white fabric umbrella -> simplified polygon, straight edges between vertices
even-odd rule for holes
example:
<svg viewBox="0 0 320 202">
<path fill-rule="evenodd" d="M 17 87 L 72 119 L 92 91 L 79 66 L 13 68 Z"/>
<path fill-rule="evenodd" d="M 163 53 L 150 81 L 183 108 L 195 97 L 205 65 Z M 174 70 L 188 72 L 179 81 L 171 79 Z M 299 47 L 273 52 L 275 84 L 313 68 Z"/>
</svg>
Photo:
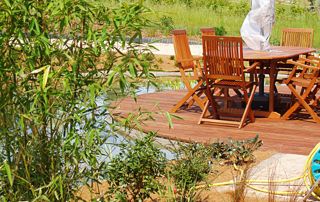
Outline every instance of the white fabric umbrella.
<svg viewBox="0 0 320 202">
<path fill-rule="evenodd" d="M 244 21 L 240 31 L 242 37 L 244 41 L 248 47 L 254 50 L 261 50 L 265 51 L 270 50 L 270 45 L 269 41 L 272 30 L 272 27 L 275 21 L 275 0 L 252 0 L 251 4 L 251 9 Z"/>
</svg>

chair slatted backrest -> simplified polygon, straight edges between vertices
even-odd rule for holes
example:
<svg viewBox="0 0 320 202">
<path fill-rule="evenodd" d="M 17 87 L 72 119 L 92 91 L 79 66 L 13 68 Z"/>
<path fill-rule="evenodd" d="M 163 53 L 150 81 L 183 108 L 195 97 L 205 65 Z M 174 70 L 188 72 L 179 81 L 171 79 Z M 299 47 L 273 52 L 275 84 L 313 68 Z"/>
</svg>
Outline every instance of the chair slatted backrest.
<svg viewBox="0 0 320 202">
<path fill-rule="evenodd" d="M 182 69 L 187 69 L 194 68 L 193 56 L 192 55 L 190 50 L 189 43 L 187 35 L 186 30 L 174 30 L 172 31 L 175 54 L 175 57 L 177 62 L 180 63 L 180 67 L 184 68 Z M 191 61 L 186 61 L 182 62 L 184 60 L 189 60 Z"/>
<path fill-rule="evenodd" d="M 205 35 L 215 35 L 215 29 L 213 28 L 201 28 L 200 30 L 202 34 L 202 36 Z"/>
<path fill-rule="evenodd" d="M 203 52 L 204 68 L 205 74 L 207 78 L 217 79 L 234 80 L 244 80 L 244 76 L 243 72 L 244 70 L 243 55 L 243 45 L 241 37 L 230 37 L 212 36 L 206 35 L 202 37 L 203 45 Z"/>
<path fill-rule="evenodd" d="M 314 30 L 310 28 L 286 28 L 282 30 L 282 34 L 281 45 L 282 46 L 299 47 L 312 48 L 313 44 L 313 40 Z"/>
</svg>

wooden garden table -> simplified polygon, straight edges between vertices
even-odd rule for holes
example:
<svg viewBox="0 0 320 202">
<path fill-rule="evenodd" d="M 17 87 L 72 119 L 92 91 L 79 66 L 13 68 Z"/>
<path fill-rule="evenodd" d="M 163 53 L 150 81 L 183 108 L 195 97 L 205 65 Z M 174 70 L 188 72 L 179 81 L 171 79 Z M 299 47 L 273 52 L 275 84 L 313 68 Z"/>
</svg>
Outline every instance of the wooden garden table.
<svg viewBox="0 0 320 202">
<path fill-rule="evenodd" d="M 290 47 L 278 46 L 272 46 L 270 51 L 258 51 L 252 50 L 248 48 L 244 48 L 243 52 L 243 56 L 245 61 L 254 62 L 258 62 L 262 63 L 259 78 L 259 96 L 264 95 L 264 77 L 265 77 L 263 69 L 265 67 L 270 67 L 270 77 L 269 100 L 269 111 L 255 111 L 256 116 L 262 116 L 272 118 L 280 118 L 280 114 L 274 111 L 274 98 L 275 100 L 274 87 L 276 78 L 277 63 L 281 61 L 285 62 L 289 59 L 295 60 L 299 58 L 299 55 L 305 55 L 317 51 L 313 48 Z"/>
</svg>

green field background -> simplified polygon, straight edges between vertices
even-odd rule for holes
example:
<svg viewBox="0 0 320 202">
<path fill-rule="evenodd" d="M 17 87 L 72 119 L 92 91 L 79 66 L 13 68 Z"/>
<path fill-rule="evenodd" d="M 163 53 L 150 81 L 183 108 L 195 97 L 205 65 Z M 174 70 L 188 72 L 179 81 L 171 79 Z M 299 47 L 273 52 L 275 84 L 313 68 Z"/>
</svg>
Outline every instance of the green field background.
<svg viewBox="0 0 320 202">
<path fill-rule="evenodd" d="M 199 29 L 202 27 L 219 27 L 225 30 L 227 35 L 236 36 L 240 34 L 240 28 L 246 15 L 250 9 L 250 0 L 244 0 L 234 1 L 232 0 L 147 0 L 143 3 L 148 7 L 152 9 L 153 15 L 149 18 L 158 21 L 164 21 L 164 26 L 170 26 L 175 29 L 187 29 L 189 36 L 199 37 Z M 320 19 L 319 15 L 320 11 L 316 8 L 311 12 L 308 1 L 297 0 L 292 3 L 282 0 L 284 1 L 276 1 L 276 22 L 275 22 L 271 38 L 271 43 L 275 45 L 279 44 L 281 39 L 281 29 L 290 27 L 309 28 L 313 28 L 315 32 L 314 39 L 314 47 L 320 48 Z M 154 29 L 151 29 L 145 34 L 149 36 L 166 35 L 170 34 L 169 29 L 165 32 L 160 33 Z"/>
</svg>

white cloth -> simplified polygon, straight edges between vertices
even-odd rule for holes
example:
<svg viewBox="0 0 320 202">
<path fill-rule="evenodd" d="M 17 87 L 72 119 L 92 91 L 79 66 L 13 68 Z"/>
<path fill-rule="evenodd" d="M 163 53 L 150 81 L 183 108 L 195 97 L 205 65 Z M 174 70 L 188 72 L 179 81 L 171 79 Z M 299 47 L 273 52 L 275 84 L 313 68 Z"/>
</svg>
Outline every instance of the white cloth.
<svg viewBox="0 0 320 202">
<path fill-rule="evenodd" d="M 269 41 L 272 30 L 272 27 L 275 21 L 275 0 L 252 0 L 251 10 L 246 17 L 240 30 L 242 38 L 248 47 L 254 50 L 261 50 L 265 51 L 270 50 L 270 45 Z"/>
</svg>

